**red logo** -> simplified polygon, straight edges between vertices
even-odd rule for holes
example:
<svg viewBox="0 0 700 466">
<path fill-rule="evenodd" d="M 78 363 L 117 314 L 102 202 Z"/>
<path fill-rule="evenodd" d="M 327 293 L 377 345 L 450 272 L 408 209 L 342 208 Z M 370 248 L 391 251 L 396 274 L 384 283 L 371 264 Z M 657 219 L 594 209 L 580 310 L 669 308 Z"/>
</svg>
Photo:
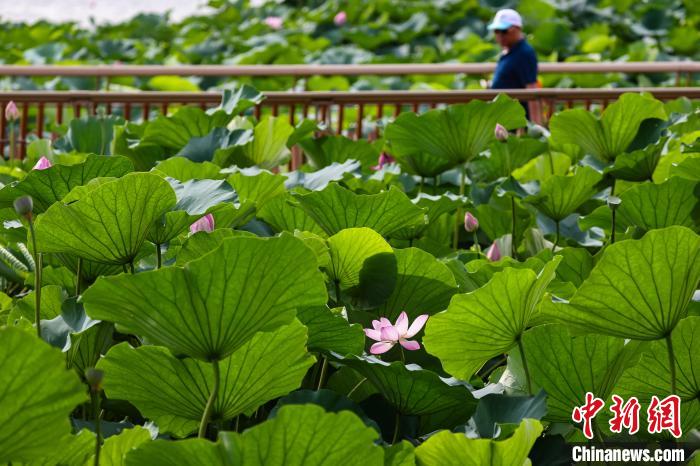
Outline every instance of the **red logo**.
<svg viewBox="0 0 700 466">
<path fill-rule="evenodd" d="M 586 392 L 586 402 L 583 406 L 574 408 L 572 415 L 573 421 L 577 423 L 583 422 L 583 432 L 585 437 L 589 439 L 593 439 L 592 422 L 598 412 L 604 407 L 605 403 L 602 399 L 596 397 L 590 392 Z"/>
<path fill-rule="evenodd" d="M 650 405 L 647 411 L 649 425 L 648 429 L 649 433 L 660 433 L 665 430 L 669 431 L 675 438 L 681 437 L 682 433 L 680 422 L 680 397 L 676 395 L 670 395 L 661 400 L 656 396 L 652 396 Z"/>
</svg>

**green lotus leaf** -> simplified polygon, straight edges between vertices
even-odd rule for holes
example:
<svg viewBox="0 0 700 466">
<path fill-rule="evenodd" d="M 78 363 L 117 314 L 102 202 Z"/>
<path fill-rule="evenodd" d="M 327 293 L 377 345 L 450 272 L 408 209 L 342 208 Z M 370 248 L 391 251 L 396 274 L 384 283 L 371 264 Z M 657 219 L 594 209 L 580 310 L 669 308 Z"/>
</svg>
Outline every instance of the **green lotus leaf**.
<svg viewBox="0 0 700 466">
<path fill-rule="evenodd" d="M 557 422 L 570 422 L 573 407 L 585 404 L 585 393 L 590 392 L 603 399 L 610 396 L 616 383 L 626 368 L 634 364 L 639 357 L 640 342 L 630 342 L 626 345 L 623 339 L 601 335 L 588 335 L 572 338 L 565 326 L 560 324 L 537 326 L 525 332 L 522 342 L 534 390 L 544 389 L 547 394 L 547 412 L 546 419 Z M 519 365 L 521 355 L 510 355 Z"/>
<path fill-rule="evenodd" d="M 220 109 L 229 115 L 238 115 L 253 107 L 257 104 L 261 103 L 265 98 L 264 94 L 251 86 L 245 84 L 233 89 L 226 89 L 223 91 L 221 104 L 212 112 L 215 112 Z"/>
<path fill-rule="evenodd" d="M 418 248 L 395 249 L 397 269 L 396 285 L 388 299 L 374 313 L 380 316 L 384 316 L 394 322 L 401 312 L 405 311 L 411 320 L 422 314 L 434 314 L 447 308 L 451 298 L 457 291 L 457 286 L 454 276 L 444 263 L 436 259 L 430 254 Z"/>
<path fill-rule="evenodd" d="M 674 355 L 676 378 L 676 393 L 681 399 L 681 422 L 685 432 L 697 427 L 700 420 L 700 400 L 696 397 L 700 390 L 700 353 L 697 349 L 697 345 L 700 338 L 700 317 L 688 317 L 681 320 L 671 334 L 671 339 Z M 648 406 L 652 396 L 656 396 L 662 399 L 667 395 L 672 393 L 670 363 L 667 343 L 663 341 L 656 341 L 651 343 L 647 351 L 643 353 L 638 364 L 626 370 L 615 387 L 614 393 L 626 400 L 635 395 L 643 406 Z M 641 431 L 646 425 L 645 419 L 640 419 Z"/>
<path fill-rule="evenodd" d="M 341 231 L 328 239 L 328 243 L 330 255 L 330 265 L 326 271 L 331 281 L 335 283 L 341 294 L 346 293 L 355 299 L 362 301 L 372 307 L 380 304 L 388 298 L 395 285 L 397 272 L 396 259 L 393 249 L 378 233 L 369 228 L 350 228 Z M 341 297 L 336 296 L 336 301 Z"/>
<path fill-rule="evenodd" d="M 208 135 L 214 128 L 226 126 L 230 117 L 223 112 L 218 112 L 213 115 L 208 115 L 201 108 L 186 106 L 181 108 L 174 114 L 170 116 L 159 116 L 145 127 L 142 142 L 156 144 L 171 150 L 178 151 L 187 145 L 192 138 L 199 138 Z"/>
<path fill-rule="evenodd" d="M 432 436 L 415 450 L 416 459 L 419 466 L 465 466 L 502 465 L 523 466 L 531 464 L 528 458 L 528 454 L 543 429 L 539 421 L 531 419 L 524 419 L 516 429 L 512 436 L 504 440 L 482 439 L 471 439 L 462 433 L 453 433 L 449 431 L 442 431 Z"/>
<path fill-rule="evenodd" d="M 30 463 L 33 466 L 79 465 L 84 465 L 90 458 L 91 454 L 94 454 L 95 444 L 95 434 L 86 428 L 83 428 L 76 434 L 65 437 L 54 443 L 52 452 L 47 454 L 40 459 L 34 460 Z"/>
<path fill-rule="evenodd" d="M 553 116 L 550 123 L 552 141 L 558 144 L 572 144 L 580 146 L 586 153 L 596 157 L 605 162 L 614 161 L 616 157 L 627 151 L 637 134 L 643 121 L 650 119 L 666 120 L 667 116 L 662 103 L 654 98 L 639 94 L 628 93 L 624 94 L 604 111 L 600 120 L 591 113 L 582 109 L 565 110 Z"/>
<path fill-rule="evenodd" d="M 400 441 L 392 445 L 386 446 L 384 451 L 385 457 L 384 466 L 415 466 L 416 462 L 415 457 L 415 447 L 409 442 L 405 440 Z"/>
<path fill-rule="evenodd" d="M 342 163 L 348 160 L 355 160 L 359 161 L 363 168 L 367 168 L 376 164 L 379 156 L 379 152 L 370 142 L 362 140 L 353 140 L 343 136 L 325 136 L 318 138 L 308 138 L 298 142 L 315 168 L 322 168 L 330 165 L 334 162 Z"/>
<path fill-rule="evenodd" d="M 172 189 L 165 180 L 153 174 L 143 173 L 131 173 L 119 179 L 105 183 L 96 188 L 79 200 L 68 205 L 57 203 L 36 219 L 37 248 L 42 252 L 71 253 L 88 260 L 108 264 L 127 264 L 135 258 L 152 224 L 158 218 L 175 205 L 176 198 Z"/>
<path fill-rule="evenodd" d="M 76 370 L 79 374 L 83 374 L 86 369 L 95 367 L 101 356 L 105 354 L 113 344 L 114 325 L 107 322 L 101 322 L 78 333 L 72 333 L 70 336 L 70 348 L 66 353 L 66 362 L 67 366 Z"/>
<path fill-rule="evenodd" d="M 616 179 L 639 182 L 648 180 L 652 180 L 653 174 L 660 159 L 668 137 L 663 137 L 660 141 L 645 148 L 627 153 L 623 153 L 616 157 L 613 165 L 605 169 L 604 172 L 609 174 Z"/>
<path fill-rule="evenodd" d="M 336 183 L 331 183 L 322 191 L 317 191 L 295 197 L 301 208 L 320 225 L 328 235 L 333 235 L 344 229 L 362 227 L 371 228 L 382 236 L 389 237 L 396 231 L 409 226 L 421 226 L 426 223 L 424 210 L 413 204 L 403 192 L 396 187 L 392 187 L 387 191 L 372 195 L 356 194 L 342 187 Z"/>
<path fill-rule="evenodd" d="M 489 156 L 481 156 L 476 158 L 470 162 L 469 167 L 470 178 L 481 183 L 487 183 L 511 176 L 512 172 L 547 150 L 547 143 L 538 140 L 522 138 L 510 138 L 504 143 L 497 141 L 491 143 Z"/>
<path fill-rule="evenodd" d="M 377 431 L 370 427 L 365 426 L 361 419 L 351 412 L 328 413 L 318 406 L 309 404 L 283 406 L 274 418 L 247 430 L 241 434 L 227 432 L 220 435 L 221 445 L 233 460 L 232 464 L 276 466 L 297 466 L 336 465 L 379 466 L 383 465 L 383 450 L 374 442 L 378 437 Z"/>
<path fill-rule="evenodd" d="M 159 440 L 143 443 L 136 449 L 129 452 L 126 457 L 125 466 L 200 466 L 204 465 L 211 466 L 222 466 L 231 464 L 225 460 L 227 455 L 220 451 L 219 446 L 206 439 L 192 438 L 179 441 Z"/>
<path fill-rule="evenodd" d="M 74 118 L 69 122 L 67 135 L 55 144 L 59 145 L 64 142 L 65 146 L 61 148 L 66 152 L 91 153 L 101 155 L 111 155 L 111 148 L 114 135 L 114 127 L 119 123 L 124 123 L 122 118 L 112 115 L 106 116 L 89 116 L 81 118 Z"/>
<path fill-rule="evenodd" d="M 456 377 L 467 380 L 490 358 L 508 351 L 515 345 L 537 312 L 547 286 L 555 276 L 556 269 L 561 259 L 557 257 L 548 262 L 538 276 L 534 271 L 527 269 L 506 268 L 497 274 L 484 286 L 470 293 L 454 295 L 446 311 L 435 315 L 428 321 L 423 341 L 428 352 L 438 357 L 446 371 Z"/>
<path fill-rule="evenodd" d="M 671 176 L 677 176 L 696 181 L 700 181 L 700 156 L 696 156 L 692 157 L 688 157 L 678 163 L 671 166 L 670 171 Z"/>
<path fill-rule="evenodd" d="M 497 273 L 507 268 L 524 269 L 529 269 L 533 271 L 537 274 L 541 271 L 546 262 L 538 257 L 531 257 L 522 262 L 516 260 L 506 256 L 497 262 L 492 262 L 486 259 L 481 258 L 470 260 L 460 268 L 457 264 L 451 263 L 451 270 L 459 282 L 459 287 L 462 292 L 474 291 L 486 285 L 493 277 Z"/>
<path fill-rule="evenodd" d="M 595 264 L 593 256 L 584 248 L 575 248 L 567 247 L 556 251 L 556 254 L 562 256 L 562 260 L 560 264 L 557 268 L 557 278 L 564 282 L 571 282 L 574 286 L 579 287 L 589 275 Z"/>
<path fill-rule="evenodd" d="M 183 210 L 192 215 L 203 214 L 213 207 L 221 203 L 232 202 L 237 199 L 237 195 L 231 186 L 224 180 L 192 180 L 182 183 L 170 178 L 169 183 L 175 192 L 177 200 L 174 210 Z"/>
<path fill-rule="evenodd" d="M 33 200 L 35 213 L 41 213 L 54 203 L 62 199 L 74 188 L 85 184 L 94 178 L 105 177 L 117 177 L 122 176 L 133 170 L 133 165 L 127 158 L 118 156 L 106 156 L 88 155 L 84 162 L 73 165 L 63 165 L 57 164 L 45 170 L 31 170 L 23 180 L 11 183 L 0 190 L 0 207 L 11 207 L 14 200 L 22 195 L 30 195 Z"/>
<path fill-rule="evenodd" d="M 409 112 L 401 114 L 394 122 L 387 126 L 385 136 L 391 153 L 399 158 L 414 156 L 421 153 L 428 154 L 453 167 L 473 159 L 495 139 L 494 130 L 497 123 L 509 129 L 513 129 L 526 126 L 524 109 L 518 102 L 500 94 L 493 102 L 475 100 L 467 104 L 453 105 L 443 109 L 432 110 L 419 115 Z"/>
<path fill-rule="evenodd" d="M 217 165 L 207 161 L 199 162 L 195 162 L 184 157 L 171 157 L 158 163 L 152 170 L 154 173 L 161 173 L 166 176 L 176 179 L 183 183 L 190 180 L 209 179 L 218 179 L 225 178 L 225 175 L 220 173 L 221 168 Z"/>
<path fill-rule="evenodd" d="M 265 116 L 253 129 L 253 139 L 243 145 L 234 147 L 232 151 L 228 151 L 224 154 L 216 154 L 215 159 L 221 165 L 225 159 L 225 165 L 236 165 L 243 168 L 255 166 L 266 169 L 275 168 L 284 163 L 289 155 L 289 150 L 286 145 L 287 140 L 295 130 L 284 117 Z"/>
<path fill-rule="evenodd" d="M 105 440 L 100 452 L 100 459 L 99 464 L 106 466 L 124 466 L 126 457 L 129 453 L 143 444 L 151 441 L 151 434 L 149 430 L 138 425 L 129 429 L 125 429 L 118 434 L 111 436 Z M 89 459 L 89 463 L 94 463 L 95 459 L 95 454 Z"/>
<path fill-rule="evenodd" d="M 322 190 L 333 181 L 338 181 L 346 179 L 351 175 L 355 174 L 359 171 L 360 163 L 354 160 L 349 160 L 341 164 L 336 162 L 327 167 L 311 172 L 297 170 L 286 174 L 287 178 L 285 185 L 288 190 L 297 187 L 302 187 L 307 190 L 316 191 Z"/>
<path fill-rule="evenodd" d="M 155 344 L 166 346 L 174 352 L 205 360 L 223 359 L 245 344 L 257 331 L 268 331 L 293 320 L 296 308 L 325 304 L 327 297 L 323 276 L 318 270 L 315 255 L 299 240 L 287 234 L 281 237 L 264 239 L 239 237 L 225 239 L 219 247 L 199 259 L 187 263 L 184 267 L 169 267 L 137 274 L 101 278 L 82 295 L 88 314 L 94 318 L 116 322 L 133 333 L 145 336 Z"/>
<path fill-rule="evenodd" d="M 253 175 L 249 174 L 244 170 L 233 173 L 227 179 L 230 184 L 234 187 L 241 200 L 254 202 L 259 210 L 266 202 L 275 197 L 285 194 L 284 177 L 267 171 L 261 170 Z"/>
<path fill-rule="evenodd" d="M 603 178 L 601 174 L 589 167 L 583 166 L 578 168 L 574 175 L 566 176 L 552 176 L 541 184 L 539 193 L 525 198 L 524 202 L 531 204 L 550 218 L 558 222 L 575 212 L 581 205 L 602 188 L 600 184 Z"/>
<path fill-rule="evenodd" d="M 28 462 L 41 459 L 52 454 L 56 448 L 57 440 L 68 436 L 71 431 L 69 415 L 75 407 L 87 400 L 86 391 L 75 373 L 66 369 L 63 355 L 59 350 L 52 348 L 34 335 L 17 328 L 7 327 L 0 329 L 0 360 L 2 368 L 0 374 L 0 423 L 0 461 L 4 463 L 13 462 Z"/>
<path fill-rule="evenodd" d="M 524 419 L 535 419 L 540 420 L 547 412 L 547 394 L 542 390 L 535 396 L 515 396 L 507 394 L 492 393 L 480 398 L 473 420 L 480 437 L 489 438 L 496 437 L 498 424 L 518 424 Z"/>
<path fill-rule="evenodd" d="M 432 372 L 414 364 L 405 365 L 397 360 L 391 363 L 383 361 L 373 356 L 353 356 L 338 360 L 340 363 L 353 369 L 368 379 L 381 394 L 403 415 L 424 415 L 468 407 L 472 414 L 476 406 L 476 401 L 467 386 L 460 383 L 453 379 L 445 379 Z"/>
<path fill-rule="evenodd" d="M 430 195 L 423 193 L 419 193 L 417 197 L 411 200 L 416 206 L 424 210 L 427 221 L 422 224 L 415 224 L 403 227 L 391 233 L 391 238 L 408 240 L 410 245 L 414 239 L 418 238 L 427 233 L 431 225 L 436 225 L 439 217 L 447 213 L 456 211 L 460 207 L 465 207 L 468 203 L 466 197 L 462 197 L 449 193 L 438 196 Z"/>
<path fill-rule="evenodd" d="M 230 229 L 217 229 L 211 232 L 198 232 L 188 237 L 177 254 L 176 265 L 182 266 L 191 261 L 199 258 L 219 247 L 224 239 L 239 235 L 246 236 L 244 232 L 240 232 Z"/>
<path fill-rule="evenodd" d="M 626 224 L 636 226 L 646 230 L 658 229 L 678 225 L 687 227 L 697 231 L 700 224 L 700 182 L 694 181 L 679 177 L 672 177 L 660 184 L 650 183 L 637 184 L 620 195 L 622 202 L 617 211 L 620 220 Z"/>
<path fill-rule="evenodd" d="M 204 136 L 191 138 L 186 145 L 179 150 L 176 155 L 196 162 L 203 162 L 212 161 L 216 164 L 222 166 L 227 165 L 226 160 L 229 153 L 234 152 L 251 141 L 253 136 L 252 130 L 248 129 L 235 129 L 230 132 L 227 128 L 217 127 Z"/>
<path fill-rule="evenodd" d="M 268 200 L 258 211 L 256 216 L 271 226 L 274 231 L 278 232 L 299 230 L 311 232 L 324 238 L 328 236 L 326 232 L 316 222 L 312 217 L 299 207 L 293 204 L 293 198 L 291 194 L 285 194 Z"/>
<path fill-rule="evenodd" d="M 203 216 L 201 215 L 191 215 L 183 210 L 176 210 L 167 212 L 154 222 L 146 237 L 147 240 L 157 245 L 165 244 L 166 243 L 188 230 L 191 224 Z"/>
<path fill-rule="evenodd" d="M 298 309 L 297 318 L 309 329 L 308 346 L 311 350 L 328 352 L 332 351 L 341 354 L 362 354 L 365 342 L 365 334 L 360 324 L 350 324 L 341 313 L 342 309 L 330 309 L 326 306 L 318 306 Z"/>
<path fill-rule="evenodd" d="M 169 432 L 181 438 L 197 430 L 213 383 L 213 370 L 210 364 L 191 359 L 177 359 L 164 347 L 144 346 L 134 349 L 125 342 L 112 348 L 97 366 L 105 372 L 104 390 L 111 399 L 129 400 L 146 417 L 155 421 L 162 432 Z M 220 362 L 221 380 L 220 389 L 212 416 L 213 421 L 227 421 L 240 414 L 251 416 L 260 405 L 298 388 L 314 358 L 306 352 L 306 327 L 295 321 L 272 332 L 260 332 L 227 358 Z"/>
<path fill-rule="evenodd" d="M 675 226 L 649 232 L 640 240 L 625 240 L 608 246 L 599 261 L 568 304 L 561 304 L 548 307 L 546 312 L 559 321 L 578 327 L 584 331 L 635 339 L 650 340 L 662 338 L 670 333 L 676 325 L 687 313 L 687 305 L 694 293 L 700 276 L 700 236 L 685 227 Z"/>
</svg>

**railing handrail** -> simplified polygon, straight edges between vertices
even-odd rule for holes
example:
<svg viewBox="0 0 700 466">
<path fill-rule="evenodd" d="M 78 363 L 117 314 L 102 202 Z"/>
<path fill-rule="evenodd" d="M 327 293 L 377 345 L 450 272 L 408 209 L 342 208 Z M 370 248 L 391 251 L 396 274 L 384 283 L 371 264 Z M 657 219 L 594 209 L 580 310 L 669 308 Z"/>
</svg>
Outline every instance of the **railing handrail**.
<svg viewBox="0 0 700 466">
<path fill-rule="evenodd" d="M 493 89 L 458 91 L 394 91 L 320 92 L 316 91 L 282 92 L 278 91 L 264 92 L 266 105 L 310 104 L 351 104 L 374 103 L 379 104 L 438 103 L 451 103 L 474 99 L 489 100 L 502 93 L 519 100 L 555 99 L 582 100 L 606 99 L 613 100 L 625 93 L 649 93 L 665 100 L 681 97 L 700 99 L 700 87 L 632 87 L 628 88 L 554 88 L 497 90 Z M 221 99 L 221 92 L 178 92 L 156 91 L 114 92 L 91 91 L 0 91 L 0 102 L 14 101 L 18 103 L 29 102 L 62 103 L 93 103 L 97 104 L 116 103 L 147 103 L 151 104 L 170 103 L 218 103 Z"/>
<path fill-rule="evenodd" d="M 479 75 L 493 73 L 496 63 L 484 63 L 393 64 L 323 65 L 121 65 L 0 65 L 0 76 L 48 76 L 81 77 L 146 76 L 168 75 L 173 76 L 209 76 L 232 77 L 257 76 L 281 76 L 302 77 L 318 75 L 323 76 L 356 76 L 363 75 L 390 76 L 456 74 Z M 669 61 L 665 62 L 575 62 L 569 63 L 545 62 L 539 63 L 539 72 L 543 74 L 574 73 L 700 73 L 700 61 Z"/>
</svg>

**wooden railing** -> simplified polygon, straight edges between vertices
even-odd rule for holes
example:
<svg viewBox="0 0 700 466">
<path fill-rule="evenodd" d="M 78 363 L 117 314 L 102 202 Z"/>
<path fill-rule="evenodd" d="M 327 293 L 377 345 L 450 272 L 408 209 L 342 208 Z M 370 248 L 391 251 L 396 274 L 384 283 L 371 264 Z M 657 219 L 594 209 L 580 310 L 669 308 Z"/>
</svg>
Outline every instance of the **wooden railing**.
<svg viewBox="0 0 700 466">
<path fill-rule="evenodd" d="M 254 76 L 340 76 L 381 75 L 388 76 L 456 74 L 479 75 L 493 73 L 496 63 L 450 63 L 418 64 L 366 64 L 344 65 L 163 65 L 46 65 L 42 66 L 30 65 L 0 65 L 0 76 L 61 76 L 84 77 L 147 76 L 167 75 L 176 76 L 208 76 L 231 77 Z M 666 62 L 540 62 L 538 69 L 541 74 L 606 73 L 644 74 L 661 73 L 685 74 L 700 73 L 700 62 L 692 61 L 670 61 Z"/>
<path fill-rule="evenodd" d="M 403 91 L 331 92 L 267 92 L 265 100 L 254 108 L 254 115 L 259 117 L 266 114 L 286 116 L 293 125 L 303 118 L 312 118 L 325 125 L 328 131 L 356 138 L 377 138 L 386 122 L 406 111 L 420 112 L 449 104 L 464 103 L 473 100 L 491 100 L 502 92 L 522 101 L 538 100 L 544 105 L 546 119 L 555 111 L 578 106 L 603 109 L 622 94 L 628 92 L 647 92 L 664 101 L 684 97 L 700 100 L 700 87 L 674 87 L 670 88 L 565 89 L 534 89 L 427 92 Z M 60 125 L 72 118 L 98 113 L 99 109 L 106 114 L 120 115 L 128 120 L 148 120 L 160 114 L 168 114 L 181 105 L 197 105 L 204 109 L 217 106 L 221 100 L 221 94 L 212 92 L 127 92 L 70 91 L 66 92 L 38 91 L 18 91 L 14 92 L 0 92 L 0 107 L 4 108 L 9 101 L 15 101 L 20 111 L 17 139 L 21 155 L 25 153 L 28 136 L 43 137 L 55 136 L 56 125 Z M 0 112 L 0 153 L 3 153 L 9 138 L 9 129 L 4 112 Z"/>
</svg>

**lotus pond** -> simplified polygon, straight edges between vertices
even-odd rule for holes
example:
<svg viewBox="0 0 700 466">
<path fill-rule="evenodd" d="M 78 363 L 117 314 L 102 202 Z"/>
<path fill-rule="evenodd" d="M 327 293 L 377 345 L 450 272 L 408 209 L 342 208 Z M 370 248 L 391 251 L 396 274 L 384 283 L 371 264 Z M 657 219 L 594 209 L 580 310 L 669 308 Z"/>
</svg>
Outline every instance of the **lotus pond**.
<svg viewBox="0 0 700 466">
<path fill-rule="evenodd" d="M 626 94 L 600 114 L 574 108 L 554 115 L 549 128 L 527 127 L 522 105 L 506 97 L 400 116 L 387 126 L 382 139 L 369 142 L 331 135 L 307 120 L 292 128 L 284 117 L 253 118 L 247 92 L 226 93 L 219 108 L 207 112 L 189 106 L 141 125 L 101 116 L 73 120 L 61 139 L 32 141 L 27 158 L 2 165 L 0 277 L 0 464 L 231 465 L 235 464 L 480 465 L 563 464 L 570 460 L 568 445 L 594 437 L 597 444 L 684 442 L 689 459 L 700 425 L 700 302 L 696 291 L 700 277 L 700 109 L 687 99 L 663 103 L 645 95 Z M 634 396 L 641 407 L 638 429 L 621 428 L 611 407 Z M 678 412 L 671 426 L 654 422 L 653 407 L 678 395 Z M 580 407 L 592 406 L 587 393 L 607 406 L 587 423 Z M 285 169 L 291 151 L 303 151 L 306 162 L 296 171 Z"/>
</svg>

